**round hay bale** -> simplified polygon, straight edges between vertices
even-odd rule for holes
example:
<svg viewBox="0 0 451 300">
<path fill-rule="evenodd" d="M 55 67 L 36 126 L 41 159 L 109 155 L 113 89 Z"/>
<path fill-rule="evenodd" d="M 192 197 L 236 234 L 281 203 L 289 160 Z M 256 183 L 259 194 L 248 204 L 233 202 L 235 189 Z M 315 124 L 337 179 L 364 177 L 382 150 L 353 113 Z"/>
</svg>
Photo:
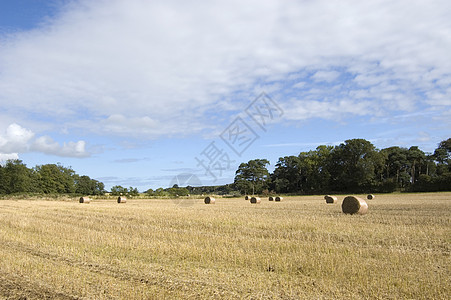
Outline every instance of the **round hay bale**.
<svg viewBox="0 0 451 300">
<path fill-rule="evenodd" d="M 275 199 L 276 202 L 279 202 L 283 200 L 283 197 L 277 196 Z"/>
<path fill-rule="evenodd" d="M 255 204 L 260 204 L 261 202 L 261 201 L 260 197 L 252 197 L 251 196 L 250 203 Z"/>
<path fill-rule="evenodd" d="M 208 196 L 204 199 L 204 203 L 207 204 L 215 204 L 215 198 L 211 197 L 208 197 Z"/>
<path fill-rule="evenodd" d="M 343 213 L 348 214 L 358 214 L 362 215 L 367 213 L 368 209 L 368 205 L 365 200 L 355 196 L 348 196 L 346 197 L 345 197 L 342 203 L 342 209 Z"/>
<path fill-rule="evenodd" d="M 367 199 L 370 200 L 374 199 L 376 197 L 372 194 L 368 194 L 370 195 L 367 195 Z"/>
<path fill-rule="evenodd" d="M 270 196 L 269 199 L 269 201 L 274 201 L 274 197 Z"/>
<path fill-rule="evenodd" d="M 88 197 L 82 197 L 79 199 L 79 203 L 90 203 L 91 201 L 92 200 Z"/>
<path fill-rule="evenodd" d="M 126 197 L 123 196 L 119 196 L 117 200 L 117 203 L 126 203 L 127 200 Z"/>
<path fill-rule="evenodd" d="M 245 198 L 245 200 L 249 200 L 249 196 L 246 195 Z"/>
<path fill-rule="evenodd" d="M 337 203 L 338 199 L 336 196 L 327 195 L 324 197 L 326 201 L 326 203 L 331 204 Z"/>
</svg>

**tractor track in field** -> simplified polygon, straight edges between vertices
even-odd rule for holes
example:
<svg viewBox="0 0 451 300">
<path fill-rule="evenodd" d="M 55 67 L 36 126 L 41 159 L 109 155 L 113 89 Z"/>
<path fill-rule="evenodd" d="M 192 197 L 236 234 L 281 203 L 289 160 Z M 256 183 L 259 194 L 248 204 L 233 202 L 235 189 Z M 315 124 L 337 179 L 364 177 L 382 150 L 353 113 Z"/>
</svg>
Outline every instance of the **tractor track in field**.
<svg viewBox="0 0 451 300">
<path fill-rule="evenodd" d="M 83 269 L 88 271 L 115 278 L 122 281 L 132 282 L 149 286 L 157 286 L 169 290 L 177 290 L 191 288 L 195 286 L 201 289 L 213 284 L 215 288 L 220 294 L 238 295 L 240 291 L 231 289 L 224 284 L 198 280 L 187 280 L 169 276 L 165 274 L 163 268 L 156 268 L 153 274 L 148 274 L 145 276 L 127 271 L 122 269 L 113 267 L 110 265 L 104 265 L 77 260 L 67 257 L 60 256 L 56 254 L 42 251 L 19 242 L 9 241 L 2 241 L 2 247 L 28 254 L 29 255 L 50 261 L 57 264 L 64 264 L 73 267 Z M 14 275 L 4 274 L 0 273 L 0 280 L 7 279 L 0 284 L 0 295 L 7 296 L 7 299 L 82 299 L 85 297 L 79 296 L 75 296 L 57 293 L 48 288 L 44 288 L 40 285 L 29 280 Z M 19 288 L 25 292 L 26 297 L 15 297 L 9 298 L 7 293 L 5 293 L 9 289 L 20 291 Z M 25 289 L 21 288 L 21 284 L 20 280 L 26 282 Z M 15 285 L 18 280 L 20 284 Z M 15 289 L 14 286 L 19 287 Z"/>
<path fill-rule="evenodd" d="M 50 287 L 46 286 L 35 281 L 32 281 L 25 277 L 9 273 L 5 273 L 0 270 L 0 299 L 16 299 L 20 300 L 27 299 L 53 299 L 72 300 L 76 300 L 81 299 L 80 297 L 56 291 Z"/>
</svg>

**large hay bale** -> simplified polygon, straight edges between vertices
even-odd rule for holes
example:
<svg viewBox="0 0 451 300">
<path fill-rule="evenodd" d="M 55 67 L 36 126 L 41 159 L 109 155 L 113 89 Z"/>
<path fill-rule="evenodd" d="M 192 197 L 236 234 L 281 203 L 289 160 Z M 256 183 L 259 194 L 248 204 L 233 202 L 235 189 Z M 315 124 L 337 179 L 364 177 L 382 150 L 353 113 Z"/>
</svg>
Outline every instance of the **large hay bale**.
<svg viewBox="0 0 451 300">
<path fill-rule="evenodd" d="M 117 200 L 117 203 L 126 203 L 127 200 L 126 197 L 123 196 L 119 196 Z"/>
<path fill-rule="evenodd" d="M 275 196 L 275 201 L 278 202 L 282 201 L 283 199 L 283 197 L 277 196 L 276 198 Z"/>
<path fill-rule="evenodd" d="M 274 201 L 274 197 L 270 196 L 269 199 L 269 201 Z"/>
<path fill-rule="evenodd" d="M 245 200 L 249 200 L 249 196 L 246 195 L 245 198 Z"/>
<path fill-rule="evenodd" d="M 260 197 L 254 197 L 256 196 L 252 197 L 251 196 L 250 203 L 255 204 L 260 204 L 261 202 L 261 201 Z"/>
<path fill-rule="evenodd" d="M 355 196 L 348 196 L 346 197 L 345 197 L 342 203 L 342 209 L 343 213 L 350 214 L 358 214 L 362 215 L 367 213 L 368 209 L 368 205 L 365 200 Z"/>
<path fill-rule="evenodd" d="M 326 199 L 326 203 L 330 204 L 337 203 L 338 199 L 336 196 L 326 195 L 327 196 L 324 196 L 325 201 Z"/>
<path fill-rule="evenodd" d="M 90 203 L 91 201 L 92 200 L 88 197 L 82 197 L 79 199 L 79 203 Z"/>
<path fill-rule="evenodd" d="M 370 200 L 374 199 L 376 197 L 372 194 L 368 194 L 370 195 L 367 195 L 367 199 Z"/>
<path fill-rule="evenodd" d="M 215 204 L 215 198 L 211 197 L 208 197 L 208 196 L 204 199 L 204 203 L 207 204 Z"/>
</svg>

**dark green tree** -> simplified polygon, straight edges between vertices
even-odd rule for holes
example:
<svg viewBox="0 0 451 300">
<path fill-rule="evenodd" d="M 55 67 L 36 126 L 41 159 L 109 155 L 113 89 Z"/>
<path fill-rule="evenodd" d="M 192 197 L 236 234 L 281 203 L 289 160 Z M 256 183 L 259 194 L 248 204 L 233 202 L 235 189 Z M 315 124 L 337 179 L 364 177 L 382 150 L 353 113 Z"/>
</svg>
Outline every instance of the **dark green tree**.
<svg viewBox="0 0 451 300">
<path fill-rule="evenodd" d="M 251 160 L 247 163 L 241 163 L 236 173 L 234 182 L 236 186 L 242 194 L 250 193 L 254 194 L 256 193 L 260 193 L 269 186 L 269 173 L 266 166 L 269 165 L 269 161 L 265 159 L 254 159 L 256 160 Z"/>
<path fill-rule="evenodd" d="M 301 192 L 308 194 L 325 192 L 329 190 L 330 177 L 331 177 L 329 169 L 331 162 L 331 154 L 334 148 L 333 146 L 329 146 L 321 145 L 316 148 L 316 150 L 305 152 L 301 152 L 299 155 L 301 174 Z"/>
<path fill-rule="evenodd" d="M 47 164 L 45 165 L 37 166 L 35 169 L 37 173 L 38 177 L 40 191 L 47 194 L 60 193 L 75 193 L 75 172 L 70 168 L 64 167 L 59 164 Z"/>
<path fill-rule="evenodd" d="M 154 193 L 155 196 L 168 196 L 169 194 L 166 190 L 160 187 L 161 188 L 157 188 Z"/>
<path fill-rule="evenodd" d="M 301 187 L 302 176 L 301 171 L 301 165 L 299 157 L 295 156 L 287 156 L 283 157 L 280 157 L 277 163 L 276 163 L 274 171 L 272 175 L 272 180 L 274 187 L 275 191 L 279 193 L 290 193 L 299 191 Z"/>
<path fill-rule="evenodd" d="M 86 175 L 82 176 L 75 175 L 74 177 L 75 183 L 75 193 L 87 195 L 100 195 L 104 194 L 104 185 L 103 183 L 93 179 Z"/>
<path fill-rule="evenodd" d="M 130 186 L 128 190 L 128 195 L 131 196 L 138 196 L 139 194 L 139 192 L 137 188 L 135 186 L 135 188 Z"/>
<path fill-rule="evenodd" d="M 168 192 L 170 196 L 176 197 L 181 196 L 185 196 L 189 195 L 189 191 L 188 189 L 184 187 L 180 187 L 176 184 L 174 184 L 172 188 L 168 188 L 167 191 Z"/>
<path fill-rule="evenodd" d="M 0 194 L 8 194 L 26 192 L 37 192 L 37 186 L 36 177 L 32 169 L 27 168 L 25 164 L 20 160 L 7 160 L 4 166 L 0 166 Z"/>
<path fill-rule="evenodd" d="M 331 182 L 333 190 L 338 191 L 364 192 L 373 189 L 377 184 L 377 170 L 383 170 L 384 158 L 370 141 L 362 139 L 351 139 L 335 147 L 331 155 L 332 160 L 330 166 Z"/>
<path fill-rule="evenodd" d="M 394 188 L 403 188 L 408 185 L 410 181 L 408 156 L 408 149 L 395 146 L 387 148 L 383 149 L 382 148 L 381 152 L 385 159 L 383 177 L 384 181 L 389 181 L 394 183 Z"/>
<path fill-rule="evenodd" d="M 437 161 L 439 170 L 438 173 L 442 174 L 446 172 L 451 172 L 451 138 L 448 139 L 441 142 L 440 143 L 437 149 L 435 150 L 433 155 L 435 160 Z"/>
<path fill-rule="evenodd" d="M 126 195 L 128 194 L 128 189 L 123 187 L 119 185 L 118 185 L 111 187 L 111 195 L 115 196 Z"/>
<path fill-rule="evenodd" d="M 422 175 L 421 168 L 424 164 L 426 157 L 425 153 L 421 150 L 420 150 L 418 146 L 413 146 L 409 148 L 407 155 L 407 159 L 409 162 L 411 179 L 411 183 L 414 184 L 418 178 L 421 173 Z"/>
</svg>

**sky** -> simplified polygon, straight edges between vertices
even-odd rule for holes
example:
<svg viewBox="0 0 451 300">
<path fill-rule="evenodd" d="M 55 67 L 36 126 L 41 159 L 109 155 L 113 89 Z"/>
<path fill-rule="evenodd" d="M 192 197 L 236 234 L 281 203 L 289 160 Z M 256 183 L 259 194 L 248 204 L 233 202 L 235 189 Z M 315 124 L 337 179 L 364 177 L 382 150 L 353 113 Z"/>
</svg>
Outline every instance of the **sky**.
<svg viewBox="0 0 451 300">
<path fill-rule="evenodd" d="M 192 185 L 219 185 L 233 182 L 234 174 L 240 163 L 259 158 L 269 159 L 271 171 L 279 158 L 315 149 L 318 145 L 337 145 L 348 139 L 361 138 L 371 141 L 377 148 L 419 146 L 424 152 L 433 152 L 439 142 L 451 136 L 451 0 L 378 0 L 358 1 L 306 0 L 290 1 L 268 0 L 195 1 L 105 0 L 1 0 L 0 5 L 0 161 L 19 159 L 29 167 L 45 164 L 58 163 L 104 183 L 108 190 L 113 186 L 136 187 L 142 192 L 150 188 Z"/>
</svg>

